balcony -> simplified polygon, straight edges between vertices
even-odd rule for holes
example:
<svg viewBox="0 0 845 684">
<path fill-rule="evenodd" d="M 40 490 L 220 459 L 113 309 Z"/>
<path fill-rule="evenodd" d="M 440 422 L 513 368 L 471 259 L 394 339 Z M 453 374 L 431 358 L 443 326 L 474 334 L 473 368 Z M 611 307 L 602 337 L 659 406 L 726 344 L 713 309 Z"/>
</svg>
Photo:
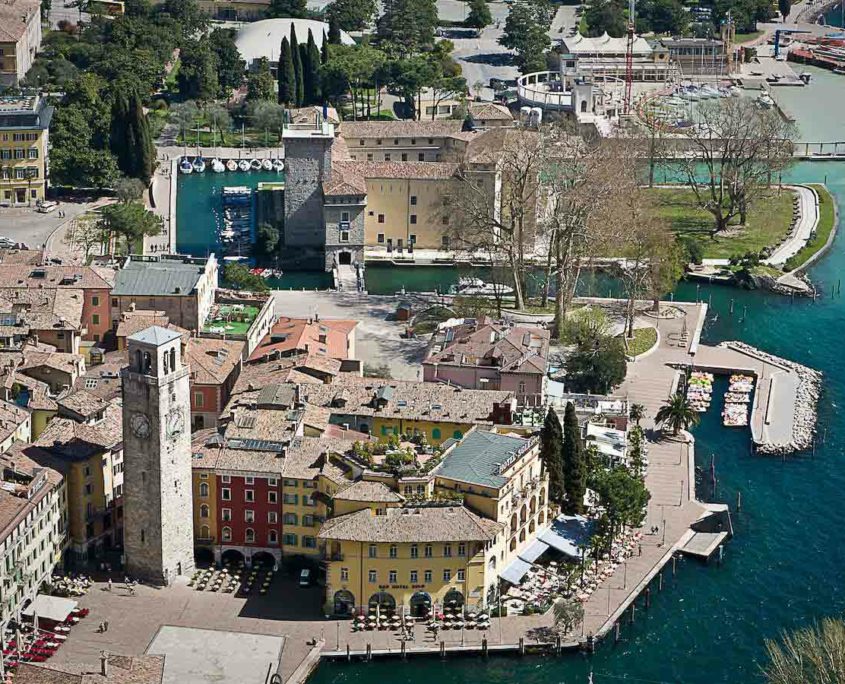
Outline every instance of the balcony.
<svg viewBox="0 0 845 684">
<path fill-rule="evenodd" d="M 326 562 L 337 561 L 344 561 L 344 556 L 341 552 L 337 551 L 331 551 L 323 549 L 320 554 L 321 560 Z"/>
</svg>

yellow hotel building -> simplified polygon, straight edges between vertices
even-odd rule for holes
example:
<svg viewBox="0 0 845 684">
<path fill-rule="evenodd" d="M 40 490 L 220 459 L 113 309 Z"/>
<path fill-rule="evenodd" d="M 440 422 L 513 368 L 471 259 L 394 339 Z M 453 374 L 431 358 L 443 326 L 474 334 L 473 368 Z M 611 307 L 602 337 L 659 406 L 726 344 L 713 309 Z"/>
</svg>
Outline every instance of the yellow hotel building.
<svg viewBox="0 0 845 684">
<path fill-rule="evenodd" d="M 48 174 L 48 131 L 54 108 L 37 96 L 0 96 L 0 203 L 4 206 L 32 205 L 45 198 Z"/>
</svg>

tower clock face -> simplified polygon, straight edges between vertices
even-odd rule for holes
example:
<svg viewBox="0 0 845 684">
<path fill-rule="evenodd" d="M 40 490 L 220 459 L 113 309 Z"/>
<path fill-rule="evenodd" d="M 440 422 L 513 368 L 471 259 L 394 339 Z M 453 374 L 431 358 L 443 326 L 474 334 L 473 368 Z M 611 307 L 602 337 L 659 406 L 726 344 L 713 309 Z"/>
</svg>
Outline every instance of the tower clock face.
<svg viewBox="0 0 845 684">
<path fill-rule="evenodd" d="M 170 438 L 174 438 L 183 432 L 184 426 L 184 420 L 181 409 L 177 408 L 173 408 L 168 414 L 166 425 L 167 429 L 167 433 Z"/>
<path fill-rule="evenodd" d="M 130 420 L 130 428 L 135 436 L 141 439 L 146 439 L 150 434 L 151 428 L 149 419 L 144 414 L 136 413 Z"/>
</svg>

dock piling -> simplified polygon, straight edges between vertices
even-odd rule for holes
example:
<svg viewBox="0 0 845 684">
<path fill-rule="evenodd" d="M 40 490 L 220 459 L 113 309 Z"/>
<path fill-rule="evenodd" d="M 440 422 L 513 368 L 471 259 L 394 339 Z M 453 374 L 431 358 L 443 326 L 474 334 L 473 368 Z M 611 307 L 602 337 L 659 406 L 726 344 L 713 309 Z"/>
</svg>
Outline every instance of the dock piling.
<svg viewBox="0 0 845 684">
<path fill-rule="evenodd" d="M 555 647 L 556 655 L 560 655 L 562 651 L 562 640 L 560 635 L 556 635 Z"/>
<path fill-rule="evenodd" d="M 440 643 L 440 657 L 445 659 L 446 653 L 445 646 L 445 642 L 441 640 Z"/>
<path fill-rule="evenodd" d="M 662 569 L 658 574 L 658 591 L 662 593 L 663 583 L 663 574 Z"/>
<path fill-rule="evenodd" d="M 366 660 L 371 662 L 372 658 L 372 646 L 369 642 L 366 647 Z"/>
<path fill-rule="evenodd" d="M 672 573 L 674 577 L 676 574 L 676 562 L 677 558 L 673 554 L 672 561 Z"/>
<path fill-rule="evenodd" d="M 636 606 L 636 602 L 635 600 L 631 603 L 630 610 L 630 623 L 634 625 L 635 619 Z"/>
<path fill-rule="evenodd" d="M 347 643 L 346 647 L 347 661 L 350 662 L 351 662 L 351 656 L 350 647 L 348 643 Z"/>
<path fill-rule="evenodd" d="M 483 657 L 487 657 L 488 651 L 488 644 L 486 636 L 482 638 L 482 653 Z"/>
<path fill-rule="evenodd" d="M 406 643 L 403 639 L 400 644 L 401 650 L 401 655 L 402 659 L 406 659 Z"/>
<path fill-rule="evenodd" d="M 737 499 L 736 510 L 739 512 L 741 510 L 742 502 L 741 495 L 741 491 L 737 491 Z"/>
<path fill-rule="evenodd" d="M 618 643 L 620 640 L 620 633 L 621 629 L 620 627 L 620 623 L 617 621 L 614 626 L 614 643 Z"/>
<path fill-rule="evenodd" d="M 645 587 L 645 608 L 648 609 L 650 608 L 650 586 Z"/>
<path fill-rule="evenodd" d="M 524 637 L 520 637 L 519 640 L 519 644 L 518 648 L 520 656 L 525 654 L 525 648 Z"/>
<path fill-rule="evenodd" d="M 734 311 L 734 300 L 732 297 L 730 300 L 729 310 L 729 314 L 732 315 L 733 315 Z"/>
</svg>

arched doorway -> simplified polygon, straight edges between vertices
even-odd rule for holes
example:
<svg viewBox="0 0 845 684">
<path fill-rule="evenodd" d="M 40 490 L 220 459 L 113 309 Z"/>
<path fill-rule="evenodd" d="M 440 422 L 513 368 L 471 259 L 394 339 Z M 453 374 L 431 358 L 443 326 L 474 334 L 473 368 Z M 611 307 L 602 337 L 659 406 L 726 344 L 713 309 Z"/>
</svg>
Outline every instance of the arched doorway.
<svg viewBox="0 0 845 684">
<path fill-rule="evenodd" d="M 340 616 L 349 616 L 354 613 L 355 603 L 354 595 L 349 590 L 340 590 L 335 593 L 333 602 L 334 604 L 334 614 Z"/>
<path fill-rule="evenodd" d="M 198 567 L 208 567 L 214 563 L 214 554 L 211 548 L 205 547 L 197 547 L 195 550 L 195 561 Z"/>
<path fill-rule="evenodd" d="M 233 549 L 228 549 L 222 553 L 221 559 L 224 564 L 230 563 L 235 564 L 239 564 L 245 561 L 244 555 L 240 551 Z"/>
<path fill-rule="evenodd" d="M 381 613 L 391 614 L 395 612 L 396 604 L 395 598 L 390 594 L 386 592 L 378 592 L 370 597 L 368 604 L 369 609 L 374 609 L 378 608 Z"/>
<path fill-rule="evenodd" d="M 431 596 L 427 593 L 422 591 L 418 591 L 410 598 L 410 613 L 412 617 L 426 617 L 430 614 L 432 603 Z"/>
<path fill-rule="evenodd" d="M 253 568 L 257 568 L 272 569 L 276 564 L 276 559 L 271 553 L 264 551 L 260 551 L 253 554 L 251 558 L 251 564 Z"/>
<path fill-rule="evenodd" d="M 338 261 L 339 265 L 351 265 L 352 261 L 352 254 L 347 251 L 341 251 L 339 255 Z"/>
<path fill-rule="evenodd" d="M 461 592 L 456 589 L 450 589 L 444 597 L 444 606 L 448 608 L 454 608 L 461 609 L 464 605 L 465 601 L 464 596 Z"/>
</svg>

